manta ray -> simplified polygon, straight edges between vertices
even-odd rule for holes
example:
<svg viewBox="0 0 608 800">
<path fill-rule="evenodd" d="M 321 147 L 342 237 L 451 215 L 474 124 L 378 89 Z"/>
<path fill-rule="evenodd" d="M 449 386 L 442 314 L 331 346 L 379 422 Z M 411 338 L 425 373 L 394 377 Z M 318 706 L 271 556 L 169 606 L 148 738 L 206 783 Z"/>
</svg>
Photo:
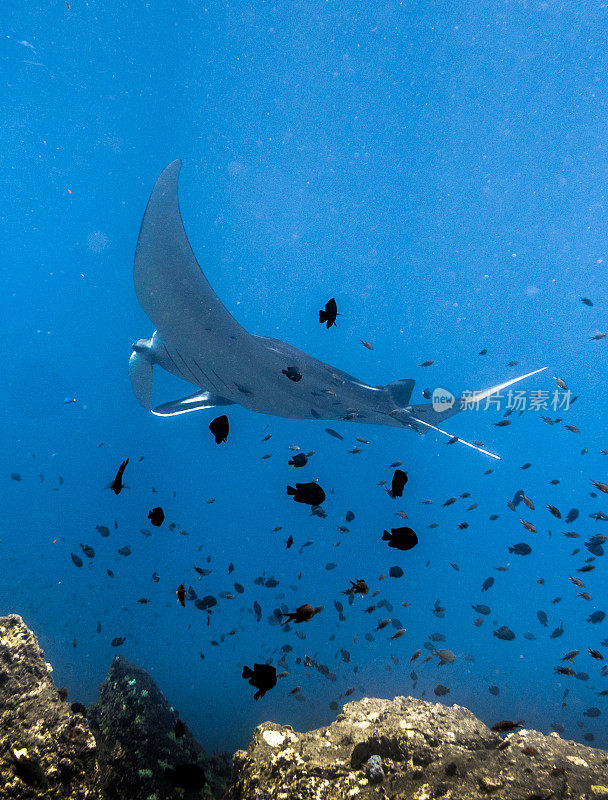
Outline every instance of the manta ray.
<svg viewBox="0 0 608 800">
<path fill-rule="evenodd" d="M 372 386 L 278 339 L 248 333 L 226 309 L 207 280 L 190 246 L 181 217 L 178 199 L 178 183 L 181 161 L 176 159 L 163 170 L 151 193 L 140 229 L 134 261 L 134 284 L 138 301 L 156 329 L 150 338 L 140 339 L 132 345 L 129 368 L 133 391 L 140 404 L 156 415 L 164 417 L 235 404 L 255 412 L 295 419 L 338 420 L 409 428 L 421 434 L 433 430 L 495 458 L 500 457 L 448 433 L 439 427 L 448 417 L 544 369 L 535 370 L 480 392 L 458 398 L 448 393 L 430 403 L 409 404 L 415 382 L 412 378 L 397 380 L 382 386 Z M 158 366 L 196 387 L 196 392 L 183 398 L 152 408 L 153 366 Z"/>
</svg>

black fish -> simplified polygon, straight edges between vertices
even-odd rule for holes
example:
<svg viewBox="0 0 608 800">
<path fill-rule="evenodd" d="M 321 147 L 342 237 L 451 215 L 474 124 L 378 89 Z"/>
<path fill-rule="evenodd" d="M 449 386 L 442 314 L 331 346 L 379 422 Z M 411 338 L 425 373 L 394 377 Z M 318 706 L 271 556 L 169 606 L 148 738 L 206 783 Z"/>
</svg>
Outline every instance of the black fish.
<svg viewBox="0 0 608 800">
<path fill-rule="evenodd" d="M 207 595 L 202 598 L 195 599 L 195 607 L 199 610 L 206 610 L 216 605 L 217 605 L 217 599 L 211 595 Z"/>
<path fill-rule="evenodd" d="M 210 424 L 209 427 L 210 432 L 214 435 L 216 443 L 219 444 L 227 441 L 227 437 L 229 432 L 229 422 L 226 415 L 221 415 L 213 420 Z"/>
<path fill-rule="evenodd" d="M 157 527 L 161 526 L 165 518 L 164 512 L 161 507 L 156 507 L 148 512 L 148 518 L 151 522 L 151 524 Z"/>
<path fill-rule="evenodd" d="M 272 665 L 255 663 L 253 670 L 246 666 L 243 668 L 242 677 L 248 680 L 249 684 L 259 690 L 253 695 L 256 701 L 265 695 L 265 693 L 276 686 L 277 680 L 276 668 Z"/>
<path fill-rule="evenodd" d="M 513 506 L 517 507 L 517 506 L 523 499 L 526 493 L 522 490 L 518 490 L 515 494 L 512 501 Z"/>
<path fill-rule="evenodd" d="M 355 515 L 352 511 L 348 510 L 346 513 L 346 518 L 345 516 L 346 522 L 350 522 L 354 520 L 355 519 Z"/>
<path fill-rule="evenodd" d="M 324 502 L 326 498 L 325 492 L 320 485 L 314 482 L 296 483 L 296 488 L 287 485 L 287 494 L 294 497 L 295 501 L 313 506 L 317 506 Z"/>
<path fill-rule="evenodd" d="M 73 553 L 70 553 L 73 562 L 76 567 L 82 567 L 83 565 L 82 559 L 77 555 Z"/>
<path fill-rule="evenodd" d="M 122 645 L 126 639 L 126 637 L 116 637 L 109 643 L 114 647 L 118 647 Z"/>
<path fill-rule="evenodd" d="M 398 497 L 402 497 L 404 487 L 408 480 L 407 474 L 402 470 L 396 469 L 393 476 L 391 488 L 388 492 L 389 496 L 393 498 Z"/>
<path fill-rule="evenodd" d="M 178 718 L 175 724 L 174 729 L 174 734 L 176 739 L 180 739 L 184 737 L 186 733 L 186 729 L 184 724 L 181 719 Z"/>
<path fill-rule="evenodd" d="M 344 594 L 351 595 L 358 594 L 365 595 L 369 592 L 369 587 L 364 579 L 358 579 L 355 581 L 350 581 L 351 585 L 348 589 L 344 591 Z"/>
<path fill-rule="evenodd" d="M 336 325 L 336 316 L 338 315 L 336 302 L 334 298 L 331 298 L 325 305 L 324 310 L 319 310 L 319 321 L 321 324 L 325 323 L 328 330 L 332 325 Z"/>
<path fill-rule="evenodd" d="M 331 436 L 340 440 L 343 440 L 344 437 L 340 434 L 334 430 L 330 428 L 326 428 L 325 431 L 327 433 Z"/>
<path fill-rule="evenodd" d="M 200 766 L 190 763 L 184 764 L 176 765 L 173 769 L 166 767 L 164 771 L 164 777 L 173 787 L 192 792 L 198 792 L 206 785 L 206 779 L 204 771 Z"/>
<path fill-rule="evenodd" d="M 494 584 L 495 580 L 494 577 L 491 576 L 484 580 L 484 581 L 482 585 L 481 592 L 486 591 L 490 589 Z"/>
<path fill-rule="evenodd" d="M 523 720 L 516 722 L 508 720 L 504 720 L 496 723 L 492 726 L 492 730 L 496 732 L 509 732 L 521 727 L 525 724 Z"/>
<path fill-rule="evenodd" d="M 308 459 L 305 453 L 297 453 L 293 458 L 288 461 L 289 465 L 296 467 L 302 467 L 306 465 Z"/>
<path fill-rule="evenodd" d="M 82 550 L 86 557 L 91 559 L 95 557 L 95 553 L 94 549 L 90 546 L 85 544 L 80 544 Z"/>
<path fill-rule="evenodd" d="M 129 462 L 129 457 L 126 460 L 122 462 L 113 481 L 107 488 L 112 489 L 117 496 L 124 487 L 125 489 L 125 484 L 122 483 L 123 474 Z"/>
<path fill-rule="evenodd" d="M 311 604 L 305 604 L 300 606 L 293 612 L 289 612 L 281 613 L 281 617 L 285 617 L 282 624 L 287 624 L 292 621 L 296 623 L 300 623 L 310 621 L 313 617 L 324 609 L 324 606 L 313 607 Z"/>
<path fill-rule="evenodd" d="M 382 541 L 389 541 L 389 546 L 403 551 L 406 551 L 413 548 L 418 542 L 418 539 L 415 533 L 411 528 L 405 527 L 399 528 L 392 528 L 390 533 L 385 529 L 382 536 Z"/>
<path fill-rule="evenodd" d="M 572 508 L 568 513 L 566 517 L 566 523 L 569 524 L 576 520 L 579 516 L 579 512 L 577 508 Z"/>
<path fill-rule="evenodd" d="M 403 569 L 399 566 L 391 566 L 389 569 L 389 576 L 395 578 L 399 578 L 403 576 Z"/>
<path fill-rule="evenodd" d="M 513 632 L 509 627 L 505 625 L 499 628 L 498 630 L 494 631 L 494 636 L 502 640 L 507 641 L 511 641 L 515 638 L 515 634 Z"/>
<path fill-rule="evenodd" d="M 176 595 L 182 607 L 185 607 L 185 604 L 186 592 L 184 584 L 180 584 L 177 590 L 176 591 Z"/>
<path fill-rule="evenodd" d="M 532 548 L 526 543 L 518 543 L 508 548 L 509 552 L 512 553 L 523 556 L 530 554 L 532 552 Z"/>
<path fill-rule="evenodd" d="M 286 370 L 282 370 L 282 374 L 286 375 L 288 379 L 294 382 L 299 382 L 302 378 L 302 373 L 297 367 L 293 366 L 289 366 Z"/>
</svg>

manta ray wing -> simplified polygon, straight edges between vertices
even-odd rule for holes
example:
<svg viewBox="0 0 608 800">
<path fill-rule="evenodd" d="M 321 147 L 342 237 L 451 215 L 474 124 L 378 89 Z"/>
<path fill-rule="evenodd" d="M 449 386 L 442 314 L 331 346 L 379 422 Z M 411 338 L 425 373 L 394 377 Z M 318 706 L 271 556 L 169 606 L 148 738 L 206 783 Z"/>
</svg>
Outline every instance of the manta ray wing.
<svg viewBox="0 0 608 800">
<path fill-rule="evenodd" d="M 142 221 L 134 260 L 134 283 L 137 297 L 142 308 L 154 324 L 163 339 L 188 352 L 202 352 L 227 340 L 244 342 L 252 338 L 234 319 L 219 299 L 204 275 L 191 248 L 183 225 L 178 202 L 178 183 L 181 161 L 177 159 L 166 167 L 155 184 Z"/>
</svg>

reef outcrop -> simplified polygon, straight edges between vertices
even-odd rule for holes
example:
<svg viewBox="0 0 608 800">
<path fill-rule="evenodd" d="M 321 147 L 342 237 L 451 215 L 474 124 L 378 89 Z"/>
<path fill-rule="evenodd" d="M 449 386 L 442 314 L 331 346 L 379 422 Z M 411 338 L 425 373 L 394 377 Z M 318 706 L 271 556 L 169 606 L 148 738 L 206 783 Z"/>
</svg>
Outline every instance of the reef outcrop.
<svg viewBox="0 0 608 800">
<path fill-rule="evenodd" d="M 608 800 L 608 752 L 563 740 L 556 734 L 547 735 L 523 728 L 499 737 L 465 708 L 427 702 L 409 697 L 397 697 L 393 701 L 367 698 L 346 704 L 333 724 L 307 733 L 294 732 L 290 727 L 267 723 L 257 727 L 247 751 L 237 751 L 234 760 L 232 784 L 224 800 L 335 800 L 381 798 L 400 800 L 427 800 L 444 797 L 453 800 L 543 800 L 572 798 L 578 800 Z"/>
<path fill-rule="evenodd" d="M 88 708 L 88 719 L 99 744 L 98 760 L 101 768 L 104 787 L 110 800 L 145 800 L 154 794 L 156 800 L 178 800 L 183 797 L 183 790 L 188 790 L 191 796 L 206 798 L 222 797 L 230 775 L 230 760 L 224 756 L 210 757 L 185 724 L 176 734 L 176 724 L 179 718 L 178 712 L 167 701 L 152 678 L 147 672 L 121 656 L 115 656 L 100 690 L 98 700 Z"/>
<path fill-rule="evenodd" d="M 83 714 L 84 706 L 75 711 L 54 684 L 51 665 L 47 663 L 34 635 L 18 615 L 10 615 L 0 618 L 0 800 L 65 800 L 103 800 L 104 796 L 97 760 L 97 745 Z"/>
</svg>

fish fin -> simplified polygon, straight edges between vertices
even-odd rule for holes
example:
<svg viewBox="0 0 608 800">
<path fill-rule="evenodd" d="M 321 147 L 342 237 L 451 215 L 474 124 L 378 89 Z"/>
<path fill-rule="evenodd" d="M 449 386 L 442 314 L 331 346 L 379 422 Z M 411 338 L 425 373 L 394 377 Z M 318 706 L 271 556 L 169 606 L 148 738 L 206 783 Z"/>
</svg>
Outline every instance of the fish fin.
<svg viewBox="0 0 608 800">
<path fill-rule="evenodd" d="M 390 541 L 392 537 L 390 533 L 388 531 L 384 530 L 383 532 L 382 539 L 384 541 Z"/>
<path fill-rule="evenodd" d="M 397 407 L 402 408 L 408 405 L 410 400 L 415 383 L 414 379 L 403 379 L 394 381 L 386 385 L 385 388 L 388 391 L 391 398 Z"/>
<path fill-rule="evenodd" d="M 148 411 L 151 409 L 153 388 L 153 366 L 149 359 L 134 351 L 129 358 L 129 372 L 133 391 L 140 404 Z"/>
<path fill-rule="evenodd" d="M 234 404 L 232 400 L 204 391 L 180 399 L 163 404 L 152 409 L 152 413 L 156 415 L 165 417 L 178 415 L 194 411 L 221 406 Z"/>
</svg>

